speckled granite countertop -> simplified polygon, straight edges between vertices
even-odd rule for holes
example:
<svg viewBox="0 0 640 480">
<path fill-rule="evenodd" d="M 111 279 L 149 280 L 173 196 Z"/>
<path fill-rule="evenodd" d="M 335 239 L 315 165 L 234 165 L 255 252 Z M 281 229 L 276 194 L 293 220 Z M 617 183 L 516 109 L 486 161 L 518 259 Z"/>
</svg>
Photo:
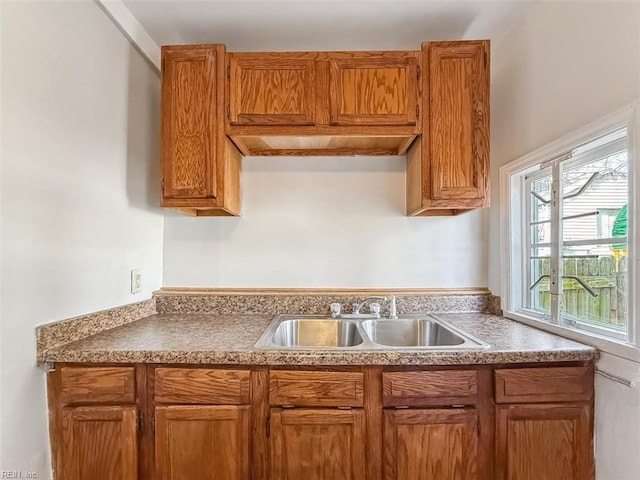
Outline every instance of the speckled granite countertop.
<svg viewBox="0 0 640 480">
<path fill-rule="evenodd" d="M 263 315 L 167 314 L 158 314 L 46 351 L 44 355 L 44 362 L 129 363 L 174 363 L 270 365 L 444 365 L 576 361 L 589 361 L 597 356 L 597 351 L 591 347 L 526 326 L 498 316 L 481 313 L 452 313 L 435 315 L 489 344 L 489 348 L 478 350 L 419 351 L 415 349 L 363 350 L 330 350 L 314 351 L 259 349 L 253 347 L 274 317 Z"/>
</svg>

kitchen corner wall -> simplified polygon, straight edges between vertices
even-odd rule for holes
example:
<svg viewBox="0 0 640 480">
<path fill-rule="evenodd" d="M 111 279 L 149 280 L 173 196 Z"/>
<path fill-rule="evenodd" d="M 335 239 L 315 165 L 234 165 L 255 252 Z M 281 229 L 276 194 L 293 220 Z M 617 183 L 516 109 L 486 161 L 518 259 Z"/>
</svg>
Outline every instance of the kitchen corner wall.
<svg viewBox="0 0 640 480">
<path fill-rule="evenodd" d="M 2 446 L 0 460 L 0 470 L 34 471 L 40 479 L 50 478 L 47 414 L 44 372 L 35 366 L 34 327 L 39 324 L 141 300 L 161 285 L 162 213 L 158 207 L 159 105 L 159 78 L 94 2 L 41 2 L 2 2 L 2 130 L 1 221 L 2 231 L 1 350 L 0 413 Z M 134 296 L 129 293 L 129 269 L 138 267 L 143 275 L 144 293 Z"/>
<path fill-rule="evenodd" d="M 640 97 L 640 4 L 636 2 L 603 1 L 599 2 L 537 2 L 530 5 L 523 16 L 500 41 L 492 44 L 492 176 L 493 194 L 489 228 L 489 288 L 495 293 L 500 292 L 499 196 L 498 173 L 500 166 L 561 136 L 625 105 Z M 596 463 L 598 480 L 636 480 L 640 469 L 640 409 L 640 388 L 629 388 L 599 376 L 596 382 Z M 640 365 L 604 354 L 598 366 L 604 370 L 632 380 L 640 378 Z"/>
<path fill-rule="evenodd" d="M 163 286 L 340 288 L 447 287 L 483 287 L 487 285 L 486 237 L 486 211 L 476 211 L 455 217 L 405 218 L 405 157 L 248 157 L 243 159 L 242 190 L 243 209 L 241 218 L 192 218 L 170 213 L 165 218 Z"/>
</svg>

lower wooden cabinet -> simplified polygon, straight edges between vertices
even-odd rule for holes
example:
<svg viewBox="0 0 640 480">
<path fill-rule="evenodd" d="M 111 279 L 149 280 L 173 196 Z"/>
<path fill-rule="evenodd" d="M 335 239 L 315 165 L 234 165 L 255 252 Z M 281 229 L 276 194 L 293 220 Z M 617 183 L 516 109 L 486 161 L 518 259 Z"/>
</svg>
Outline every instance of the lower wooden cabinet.
<svg viewBox="0 0 640 480">
<path fill-rule="evenodd" d="M 364 412 L 358 409 L 348 410 L 337 410 L 295 409 L 289 410 L 271 409 L 271 480 L 361 480 L 365 474 L 366 437 Z"/>
<path fill-rule="evenodd" d="M 138 480 L 137 417 L 136 408 L 132 406 L 91 406 L 89 407 L 67 407 L 62 410 L 62 427 L 61 431 L 62 451 L 61 468 L 63 480 Z"/>
<path fill-rule="evenodd" d="M 384 411 L 384 480 L 479 480 L 477 473 L 478 439 L 478 415 L 475 409 L 417 409 Z"/>
<path fill-rule="evenodd" d="M 155 444 L 156 480 L 249 480 L 249 448 L 250 436 L 249 427 L 250 423 L 248 406 L 165 406 L 156 408 L 155 419 Z"/>
<path fill-rule="evenodd" d="M 523 404 L 497 407 L 496 456 L 497 480 L 581 480 L 594 479 L 591 406 L 566 404 L 550 405 Z"/>
<path fill-rule="evenodd" d="M 341 367 L 322 369 L 215 367 L 60 365 L 48 374 L 51 435 L 56 480 L 589 480 L 594 480 L 593 439 L 593 363 L 552 365 L 434 367 L 421 368 Z"/>
</svg>

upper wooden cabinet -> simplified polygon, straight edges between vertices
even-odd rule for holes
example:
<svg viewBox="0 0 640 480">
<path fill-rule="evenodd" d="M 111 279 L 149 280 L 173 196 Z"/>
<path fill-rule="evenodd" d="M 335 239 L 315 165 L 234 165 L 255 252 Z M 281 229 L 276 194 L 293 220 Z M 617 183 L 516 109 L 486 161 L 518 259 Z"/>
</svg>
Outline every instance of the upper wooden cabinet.
<svg viewBox="0 0 640 480">
<path fill-rule="evenodd" d="M 416 125 L 419 107 L 417 103 L 418 91 L 418 52 L 363 52 L 348 54 L 335 54 L 335 58 L 330 58 L 330 119 L 332 125 Z"/>
<path fill-rule="evenodd" d="M 240 172 L 240 155 L 236 148 L 225 139 L 223 116 L 224 95 L 225 45 L 195 45 L 162 48 L 162 205 L 180 210 L 191 215 L 228 215 L 239 214 L 240 206 L 239 178 Z"/>
<path fill-rule="evenodd" d="M 314 60 L 307 55 L 280 53 L 269 54 L 233 53 L 228 55 L 229 65 L 228 71 L 229 83 L 229 105 L 228 112 L 229 122 L 234 125 L 314 125 L 316 101 L 315 97 Z"/>
<path fill-rule="evenodd" d="M 224 45 L 195 45 L 162 47 L 162 205 L 192 215 L 239 215 L 241 159 L 243 155 L 343 155 L 407 155 L 406 215 L 451 215 L 489 205 L 489 40 L 424 43 L 421 50 L 369 52 L 308 52 L 226 53 Z"/>
<path fill-rule="evenodd" d="M 424 72 L 422 102 L 424 112 L 422 137 L 413 144 L 407 155 L 407 215 L 453 215 L 489 204 L 488 178 L 489 174 L 489 41 L 451 42 L 425 43 L 422 49 L 422 61 Z"/>
</svg>

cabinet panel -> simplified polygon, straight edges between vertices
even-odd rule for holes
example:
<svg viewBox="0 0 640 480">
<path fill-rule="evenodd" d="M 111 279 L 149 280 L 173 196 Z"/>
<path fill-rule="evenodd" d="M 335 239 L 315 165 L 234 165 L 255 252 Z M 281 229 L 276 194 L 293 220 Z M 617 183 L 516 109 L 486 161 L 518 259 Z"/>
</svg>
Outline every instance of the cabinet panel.
<svg viewBox="0 0 640 480">
<path fill-rule="evenodd" d="M 219 45 L 199 46 L 164 47 L 162 51 L 163 70 L 162 75 L 162 135 L 163 177 L 163 198 L 215 198 L 217 193 L 216 188 L 216 170 L 215 165 L 218 122 L 218 108 L 223 107 L 217 103 L 222 101 L 222 86 L 218 84 L 217 70 L 221 67 L 220 62 L 224 62 L 224 47 Z"/>
<path fill-rule="evenodd" d="M 249 407 L 229 406 L 171 406 L 156 408 L 156 480 L 249 480 Z"/>
<path fill-rule="evenodd" d="M 417 56 L 399 53 L 395 56 L 390 52 L 383 57 L 372 53 L 359 55 L 355 54 L 350 58 L 336 58 L 330 60 L 330 116 L 332 125 L 415 125 L 417 118 Z"/>
<path fill-rule="evenodd" d="M 60 371 L 60 399 L 63 404 L 76 403 L 101 403 L 113 402 L 132 403 L 135 399 L 135 372 L 134 367 L 62 367 Z"/>
<path fill-rule="evenodd" d="M 157 368 L 155 372 L 154 395 L 156 403 L 193 404 L 217 404 L 232 405 L 249 403 L 249 380 L 250 374 L 249 370 L 208 369 L 205 368 Z"/>
<path fill-rule="evenodd" d="M 365 422 L 364 413 L 360 410 L 314 410 L 308 409 L 290 410 L 272 409 L 271 418 L 271 469 L 271 480 L 359 480 L 365 477 Z"/>
<path fill-rule="evenodd" d="M 572 401 L 577 402 L 591 400 L 593 393 L 593 367 L 552 367 L 550 368 L 533 368 L 499 369 L 495 371 L 495 397 L 497 403 L 527 403 Z"/>
<path fill-rule="evenodd" d="M 415 406 L 460 404 L 461 405 L 474 405 L 477 401 L 477 372 L 473 370 L 445 370 L 437 371 L 383 372 L 383 401 L 385 406 Z"/>
<path fill-rule="evenodd" d="M 478 439 L 477 432 L 478 413 L 474 410 L 404 410 L 384 412 L 384 480 L 471 480 L 478 479 L 477 472 Z"/>
<path fill-rule="evenodd" d="M 136 408 L 132 406 L 128 407 L 115 406 L 101 407 L 70 407 L 62 410 L 62 471 L 64 480 L 134 480 L 138 479 L 137 451 Z"/>
<path fill-rule="evenodd" d="M 519 405 L 497 407 L 496 456 L 496 471 L 498 480 L 594 480 L 592 439 L 592 423 L 590 406 L 585 405 Z"/>
<path fill-rule="evenodd" d="M 314 60 L 309 58 L 299 58 L 290 54 L 230 54 L 229 102 L 230 106 L 229 117 L 230 123 L 234 125 L 313 125 L 315 108 Z"/>
<path fill-rule="evenodd" d="M 432 199 L 457 199 L 480 200 L 486 198 L 489 163 L 489 91 L 488 42 L 440 42 L 428 44 L 429 74 L 429 129 Z"/>
<path fill-rule="evenodd" d="M 293 405 L 300 406 L 357 407 L 363 405 L 364 397 L 363 372 L 324 372 L 302 371 L 271 371 L 270 376 L 270 405 Z"/>
</svg>

